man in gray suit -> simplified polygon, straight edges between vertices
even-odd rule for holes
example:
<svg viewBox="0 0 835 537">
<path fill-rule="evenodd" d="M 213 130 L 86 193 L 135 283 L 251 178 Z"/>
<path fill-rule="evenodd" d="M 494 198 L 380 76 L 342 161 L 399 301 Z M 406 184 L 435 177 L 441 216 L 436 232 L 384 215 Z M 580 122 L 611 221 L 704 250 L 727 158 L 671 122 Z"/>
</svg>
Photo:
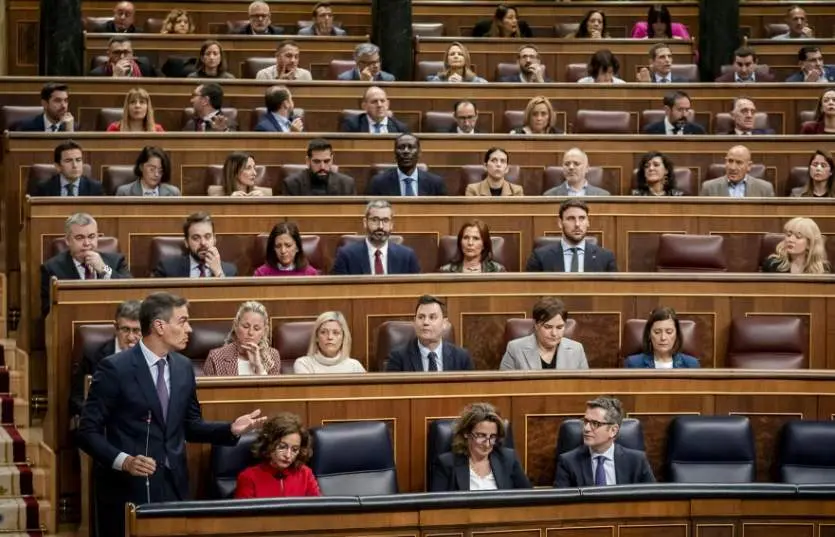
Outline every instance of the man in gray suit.
<svg viewBox="0 0 835 537">
<path fill-rule="evenodd" d="M 561 184 L 544 192 L 544 196 L 608 196 L 611 194 L 606 190 L 589 184 L 587 178 L 589 163 L 587 154 L 578 148 L 572 148 L 564 153 L 562 164 L 565 181 Z"/>
<path fill-rule="evenodd" d="M 775 197 L 773 185 L 764 180 L 748 176 L 752 164 L 750 151 L 746 146 L 738 145 L 729 149 L 725 158 L 725 176 L 709 180 L 702 184 L 700 196 L 718 196 L 739 198 L 746 197 Z"/>
<path fill-rule="evenodd" d="M 563 302 L 556 297 L 542 297 L 533 307 L 534 330 L 532 334 L 509 341 L 500 365 L 500 370 L 584 369 L 589 368 L 583 345 L 564 336 L 568 318 L 568 312 Z"/>
<path fill-rule="evenodd" d="M 327 196 L 356 195 L 355 181 L 352 177 L 339 173 L 333 169 L 333 153 L 332 146 L 326 139 L 314 139 L 308 144 L 306 161 L 308 168 L 283 179 L 283 194 L 294 196 L 327 195 Z"/>
</svg>

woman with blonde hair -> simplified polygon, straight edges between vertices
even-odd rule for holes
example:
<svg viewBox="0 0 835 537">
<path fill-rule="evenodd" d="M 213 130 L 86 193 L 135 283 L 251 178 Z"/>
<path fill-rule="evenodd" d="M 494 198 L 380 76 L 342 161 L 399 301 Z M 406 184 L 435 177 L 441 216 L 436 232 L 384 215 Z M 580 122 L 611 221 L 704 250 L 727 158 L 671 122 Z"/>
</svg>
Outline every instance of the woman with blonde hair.
<svg viewBox="0 0 835 537">
<path fill-rule="evenodd" d="M 554 111 L 549 99 L 543 96 L 536 96 L 530 100 L 525 109 L 524 121 L 524 125 L 511 130 L 509 134 L 560 134 L 563 133 L 552 125 L 554 117 Z"/>
<path fill-rule="evenodd" d="M 191 34 L 195 33 L 196 27 L 189 13 L 182 9 L 173 9 L 166 17 L 162 25 L 161 32 L 163 34 Z"/>
<path fill-rule="evenodd" d="M 321 314 L 316 320 L 306 356 L 298 358 L 294 363 L 294 374 L 341 373 L 364 373 L 365 369 L 360 362 L 350 357 L 352 340 L 349 328 L 345 319 L 341 312 L 331 311 Z"/>
<path fill-rule="evenodd" d="M 256 301 L 248 301 L 241 304 L 234 319 L 232 328 L 226 338 L 223 346 L 211 350 L 204 365 L 204 375 L 209 376 L 276 375 L 280 374 L 280 357 L 278 351 L 271 347 L 271 324 L 269 315 L 264 305 Z"/>
<path fill-rule="evenodd" d="M 257 186 L 255 182 L 257 175 L 257 168 L 253 157 L 247 152 L 236 151 L 228 155 L 224 163 L 222 172 L 223 180 L 223 185 L 209 185 L 208 190 L 208 196 L 256 197 L 273 195 L 270 188 Z"/>
<path fill-rule="evenodd" d="M 128 91 L 124 103 L 122 115 L 122 120 L 111 123 L 107 128 L 107 132 L 164 132 L 163 127 L 155 122 L 154 115 L 154 110 L 149 93 L 144 88 L 134 88 Z"/>
<path fill-rule="evenodd" d="M 478 76 L 472 70 L 470 66 L 470 55 L 468 50 L 462 43 L 455 41 L 447 49 L 444 59 L 444 69 L 436 74 L 432 75 L 427 78 L 427 82 L 476 83 L 487 83 L 485 79 Z"/>
<path fill-rule="evenodd" d="M 831 272 L 831 268 L 824 245 L 825 240 L 817 224 L 811 218 L 797 217 L 788 221 L 784 227 L 785 238 L 776 247 L 776 251 L 763 261 L 762 272 L 770 272 L 800 274 L 823 274 Z"/>
</svg>

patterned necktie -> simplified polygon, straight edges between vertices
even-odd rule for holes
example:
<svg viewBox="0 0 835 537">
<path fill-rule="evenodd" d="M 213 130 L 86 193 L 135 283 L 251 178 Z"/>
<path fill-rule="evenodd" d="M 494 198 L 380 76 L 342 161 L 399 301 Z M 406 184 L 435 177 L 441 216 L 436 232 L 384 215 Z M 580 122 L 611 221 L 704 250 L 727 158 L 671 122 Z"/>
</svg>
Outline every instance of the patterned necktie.
<svg viewBox="0 0 835 537">
<path fill-rule="evenodd" d="M 67 196 L 72 197 L 76 196 L 76 185 L 73 183 L 68 183 L 65 185 L 65 189 Z"/>
<path fill-rule="evenodd" d="M 58 132 L 60 128 L 60 124 L 58 123 L 54 124 L 53 123 L 50 127 L 50 131 L 53 132 Z"/>
<path fill-rule="evenodd" d="M 206 265 L 203 263 L 199 263 L 198 266 L 199 273 L 199 277 L 203 278 L 207 277 Z"/>
<path fill-rule="evenodd" d="M 579 258 L 578 247 L 573 247 L 568 249 L 572 252 L 570 267 L 570 272 L 575 273 L 579 273 Z"/>
<path fill-rule="evenodd" d="M 385 271 L 382 262 L 382 253 L 380 249 L 376 249 L 374 254 L 375 258 L 374 265 L 374 275 L 384 275 Z"/>
<path fill-rule="evenodd" d="M 90 265 L 84 265 L 85 273 L 84 279 L 87 280 L 92 280 L 96 279 L 96 275 L 93 269 Z"/>
<path fill-rule="evenodd" d="M 435 352 L 429 352 L 428 357 L 428 372 L 435 372 L 439 371 L 438 366 L 437 360 L 438 356 Z"/>
<path fill-rule="evenodd" d="M 604 465 L 605 457 L 601 455 L 599 455 L 595 457 L 597 464 L 594 479 L 594 486 L 605 486 L 607 485 Z"/>
<path fill-rule="evenodd" d="M 382 123 L 377 122 L 379 123 L 373 123 L 373 129 L 375 134 L 379 134 L 382 133 Z"/>
<path fill-rule="evenodd" d="M 167 415 L 169 403 L 169 394 L 167 386 L 166 386 L 164 374 L 167 361 L 166 359 L 160 359 L 155 364 L 158 370 L 158 375 L 156 385 L 156 389 L 162 411 L 163 420 L 167 420 Z"/>
<path fill-rule="evenodd" d="M 410 177 L 406 177 L 405 179 L 404 177 L 405 187 L 405 196 L 415 196 L 416 194 L 413 185 L 414 179 Z"/>
<path fill-rule="evenodd" d="M 150 190 L 148 191 L 144 191 L 144 196 L 152 196 L 150 197 L 156 196 L 158 195 L 156 191 L 154 190 Z"/>
</svg>

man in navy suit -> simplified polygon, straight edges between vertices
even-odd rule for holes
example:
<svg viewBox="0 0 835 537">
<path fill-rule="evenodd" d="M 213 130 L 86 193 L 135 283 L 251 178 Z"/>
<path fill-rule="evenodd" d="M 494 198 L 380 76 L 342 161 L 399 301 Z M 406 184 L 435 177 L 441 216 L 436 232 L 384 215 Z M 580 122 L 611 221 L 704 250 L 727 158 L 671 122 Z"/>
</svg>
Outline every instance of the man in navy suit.
<svg viewBox="0 0 835 537">
<path fill-rule="evenodd" d="M 583 445 L 558 456 L 554 488 L 572 488 L 594 486 L 623 485 L 642 483 L 655 483 L 655 478 L 644 452 L 621 446 L 615 442 L 623 420 L 623 409 L 620 401 L 612 397 L 599 397 L 586 403 L 586 410 L 583 420 Z"/>
<path fill-rule="evenodd" d="M 51 178 L 30 186 L 30 196 L 48 196 L 55 197 L 100 196 L 104 195 L 102 184 L 98 181 L 83 176 L 83 151 L 81 146 L 72 140 L 67 140 L 56 146 L 53 153 L 56 172 Z"/>
<path fill-rule="evenodd" d="M 442 300 L 430 295 L 423 295 L 418 299 L 414 321 L 416 337 L 411 339 L 406 345 L 391 351 L 387 359 L 386 371 L 409 372 L 465 371 L 474 369 L 472 360 L 468 351 L 442 339 L 443 333 L 448 324 L 446 305 Z"/>
<path fill-rule="evenodd" d="M 558 244 L 542 247 L 533 251 L 527 261 L 525 271 L 530 272 L 617 272 L 614 254 L 610 251 L 586 240 L 586 236 L 589 228 L 588 207 L 585 202 L 577 198 L 569 198 L 561 203 L 559 214 L 559 224 L 562 231 L 562 236 Z"/>
<path fill-rule="evenodd" d="M 69 103 L 68 86 L 62 83 L 48 82 L 42 88 L 40 94 L 43 113 L 20 121 L 9 127 L 12 131 L 35 132 L 73 132 L 75 128 L 74 119 L 69 110 Z"/>
<path fill-rule="evenodd" d="M 184 240 L 188 253 L 161 259 L 153 270 L 152 277 L 217 278 L 237 276 L 237 267 L 232 263 L 222 261 L 216 243 L 213 220 L 210 214 L 201 211 L 192 214 L 187 217 L 183 225 Z"/>
<path fill-rule="evenodd" d="M 340 127 L 341 132 L 367 133 L 374 134 L 399 133 L 406 133 L 410 132 L 407 126 L 396 118 L 390 113 L 389 102 L 386 92 L 379 87 L 371 86 L 365 92 L 362 105 L 365 113 L 343 117 Z"/>
<path fill-rule="evenodd" d="M 657 43 L 650 48 L 649 53 L 649 58 L 650 62 L 649 66 L 643 67 L 639 70 L 637 77 L 637 82 L 654 83 L 684 83 L 688 82 L 685 78 L 672 74 L 673 58 L 671 50 L 668 44 L 662 43 Z"/>
<path fill-rule="evenodd" d="M 669 135 L 680 135 L 705 134 L 705 130 L 702 126 L 688 120 L 692 113 L 691 100 L 688 94 L 682 91 L 675 91 L 665 95 L 663 101 L 665 113 L 665 118 L 661 121 L 656 122 L 648 125 L 644 128 L 644 134 Z"/>
<path fill-rule="evenodd" d="M 776 134 L 774 130 L 769 128 L 761 129 L 754 128 L 757 110 L 753 101 L 746 97 L 739 97 L 734 99 L 733 108 L 730 114 L 734 121 L 734 124 L 730 132 L 720 134 L 738 135 L 742 136 L 755 135 L 771 135 Z"/>
<path fill-rule="evenodd" d="M 140 307 L 141 340 L 138 345 L 107 358 L 99 364 L 82 411 L 78 433 L 79 446 L 94 459 L 95 509 L 99 535 L 124 535 L 124 503 L 138 504 L 187 500 L 189 496 L 188 468 L 186 457 L 186 441 L 227 445 L 234 445 L 241 435 L 265 421 L 258 410 L 240 416 L 233 422 L 208 422 L 203 420 L 196 392 L 196 384 L 191 360 L 179 353 L 186 347 L 191 331 L 187 300 L 165 292 L 149 295 Z"/>
<path fill-rule="evenodd" d="M 800 70 L 787 78 L 785 82 L 807 82 L 816 83 L 835 82 L 835 65 L 825 65 L 820 47 L 816 46 L 803 46 L 798 53 L 798 58 Z"/>
<path fill-rule="evenodd" d="M 337 76 L 337 80 L 356 81 L 387 81 L 385 82 L 395 81 L 395 77 L 391 74 L 381 70 L 381 63 L 380 50 L 378 46 L 372 43 L 361 43 L 356 46 L 353 54 L 353 58 L 356 66 L 352 69 L 341 73 Z"/>
<path fill-rule="evenodd" d="M 271 11 L 268 3 L 260 0 L 256 0 L 251 3 L 248 8 L 248 17 L 250 22 L 234 32 L 235 34 L 244 35 L 282 35 L 286 31 L 283 27 L 271 25 Z"/>
<path fill-rule="evenodd" d="M 350 243 L 338 249 L 331 273 L 337 275 L 353 275 L 416 274 L 420 272 L 420 266 L 415 252 L 410 248 L 393 243 L 389 240 L 393 227 L 393 212 L 390 202 L 383 200 L 373 200 L 367 204 L 363 222 L 366 232 L 366 240 Z"/>
<path fill-rule="evenodd" d="M 286 86 L 277 85 L 267 89 L 265 93 L 265 104 L 267 111 L 255 127 L 255 131 L 260 132 L 302 132 L 304 127 L 302 118 L 294 113 L 294 105 L 291 92 Z"/>
<path fill-rule="evenodd" d="M 396 167 L 382 172 L 374 176 L 370 181 L 366 190 L 366 195 L 373 196 L 447 196 L 446 186 L 442 178 L 427 171 L 419 170 L 418 165 L 420 154 L 420 143 L 417 137 L 411 134 L 402 134 L 395 139 L 395 149 Z"/>
</svg>

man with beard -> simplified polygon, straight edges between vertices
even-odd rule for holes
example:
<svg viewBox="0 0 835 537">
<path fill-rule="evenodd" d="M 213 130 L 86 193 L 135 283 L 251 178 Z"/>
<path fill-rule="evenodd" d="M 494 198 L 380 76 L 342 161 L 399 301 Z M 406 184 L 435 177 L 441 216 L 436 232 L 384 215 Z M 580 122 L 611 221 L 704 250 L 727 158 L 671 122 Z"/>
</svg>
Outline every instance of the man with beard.
<svg viewBox="0 0 835 537">
<path fill-rule="evenodd" d="M 533 251 L 527 261 L 525 272 L 617 272 L 614 253 L 585 239 L 589 228 L 589 210 L 587 204 L 579 199 L 569 199 L 562 202 L 559 212 L 559 224 L 562 231 L 562 236 L 559 243 L 539 248 Z"/>
<path fill-rule="evenodd" d="M 544 76 L 544 66 L 541 61 L 538 49 L 532 45 L 528 44 L 522 46 L 518 51 L 518 56 L 517 60 L 519 68 L 519 74 L 508 75 L 500 77 L 499 82 L 516 83 L 520 82 L 525 83 L 542 83 L 553 82 L 550 78 Z"/>
<path fill-rule="evenodd" d="M 578 148 L 572 148 L 564 153 L 562 163 L 563 173 L 565 181 L 561 184 L 546 191 L 543 195 L 548 196 L 570 196 L 574 197 L 589 196 L 609 196 L 610 192 L 606 190 L 592 185 L 588 183 L 587 176 L 589 166 L 587 154 Z"/>
<path fill-rule="evenodd" d="M 366 240 L 350 242 L 338 249 L 331 273 L 335 275 L 355 275 L 416 274 L 420 272 L 420 266 L 415 252 L 410 248 L 393 243 L 389 240 L 393 227 L 393 212 L 390 202 L 383 200 L 373 200 L 367 204 L 363 223 L 366 233 Z"/>
<path fill-rule="evenodd" d="M 294 133 L 303 131 L 304 127 L 303 120 L 300 114 L 294 111 L 294 104 L 290 90 L 285 86 L 272 86 L 265 91 L 265 100 L 266 112 L 254 129 L 257 132 L 282 132 L 286 133 L 290 132 Z"/>
<path fill-rule="evenodd" d="M 42 88 L 40 94 L 43 113 L 20 121 L 10 127 L 13 131 L 36 132 L 71 132 L 78 130 L 73 117 L 69 110 L 69 102 L 68 86 L 62 83 L 48 82 Z"/>
<path fill-rule="evenodd" d="M 194 278 L 217 277 L 232 277 L 237 275 L 237 269 L 234 264 L 222 261 L 216 245 L 212 216 L 205 212 L 197 212 L 188 216 L 183 226 L 184 239 L 188 253 L 181 256 L 168 257 L 160 260 L 152 273 L 152 277 L 185 277 Z"/>
<path fill-rule="evenodd" d="M 420 155 L 420 143 L 417 137 L 411 134 L 402 134 L 395 139 L 395 155 L 397 166 L 374 176 L 369 183 L 365 195 L 374 196 L 447 196 L 446 185 L 441 177 L 426 171 L 418 169 L 418 162 Z"/>
<path fill-rule="evenodd" d="M 356 195 L 355 181 L 351 177 L 332 170 L 333 164 L 333 152 L 331 144 L 326 139 L 314 139 L 308 144 L 306 162 L 308 169 L 298 172 L 283 179 L 283 195 L 298 196 L 323 195 L 333 196 L 348 195 Z"/>
<path fill-rule="evenodd" d="M 663 100 L 665 115 L 664 120 L 647 125 L 644 129 L 644 134 L 669 135 L 680 135 L 707 134 L 701 125 L 688 121 L 692 113 L 691 100 L 688 94 L 682 91 L 676 91 L 666 94 Z"/>
</svg>

